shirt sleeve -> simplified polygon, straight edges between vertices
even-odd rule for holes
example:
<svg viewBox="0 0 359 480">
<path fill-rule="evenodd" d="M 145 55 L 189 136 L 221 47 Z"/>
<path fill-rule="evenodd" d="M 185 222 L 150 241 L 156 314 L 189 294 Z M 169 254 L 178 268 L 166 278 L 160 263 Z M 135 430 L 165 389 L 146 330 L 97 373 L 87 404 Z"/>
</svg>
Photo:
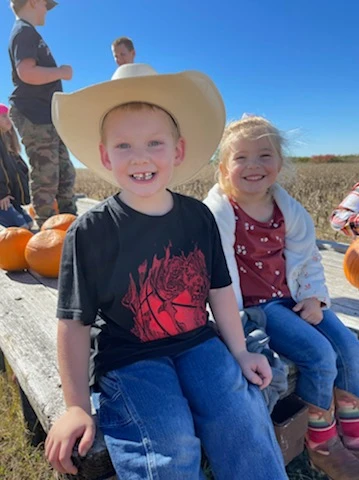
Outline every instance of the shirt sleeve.
<svg viewBox="0 0 359 480">
<path fill-rule="evenodd" d="M 20 64 L 21 61 L 28 58 L 37 59 L 38 51 L 39 37 L 36 31 L 32 28 L 28 27 L 29 28 L 23 28 L 19 34 L 15 36 L 12 46 L 12 50 L 13 60 L 16 67 Z"/>
<path fill-rule="evenodd" d="M 344 199 L 341 203 L 332 213 L 330 219 L 330 223 L 332 228 L 337 231 L 341 231 L 343 233 L 348 236 L 359 235 L 359 182 L 352 188 L 352 190 Z"/>
<path fill-rule="evenodd" d="M 219 231 L 215 220 L 211 212 L 209 212 L 211 216 L 212 230 L 213 245 L 212 252 L 212 261 L 211 288 L 212 289 L 224 288 L 232 283 L 222 245 Z"/>
<path fill-rule="evenodd" d="M 96 281 L 96 277 L 95 273 L 97 270 L 93 263 L 92 259 L 97 257 L 91 253 L 91 242 L 87 241 L 86 229 L 82 229 L 75 225 L 69 229 L 65 238 L 62 256 L 59 280 L 57 312 L 57 319 L 80 320 L 85 326 L 94 323 L 98 309 Z"/>
</svg>

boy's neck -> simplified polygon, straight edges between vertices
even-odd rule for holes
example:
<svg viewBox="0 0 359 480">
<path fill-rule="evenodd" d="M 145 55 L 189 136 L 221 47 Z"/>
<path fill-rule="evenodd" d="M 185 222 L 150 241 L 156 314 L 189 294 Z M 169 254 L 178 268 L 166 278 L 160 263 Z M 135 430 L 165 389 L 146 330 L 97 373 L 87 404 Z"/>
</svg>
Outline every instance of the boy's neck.
<svg viewBox="0 0 359 480">
<path fill-rule="evenodd" d="M 32 10 L 29 10 L 24 8 L 17 14 L 17 18 L 21 20 L 23 20 L 29 23 L 33 26 L 35 27 L 38 26 L 37 23 L 36 17 Z"/>
<path fill-rule="evenodd" d="M 147 215 L 154 216 L 161 216 L 167 214 L 173 207 L 173 198 L 171 192 L 167 190 L 160 192 L 155 195 L 148 197 L 140 197 L 133 195 L 129 192 L 123 190 L 120 192 L 119 197 L 121 200 L 123 202 L 134 210 Z"/>
</svg>

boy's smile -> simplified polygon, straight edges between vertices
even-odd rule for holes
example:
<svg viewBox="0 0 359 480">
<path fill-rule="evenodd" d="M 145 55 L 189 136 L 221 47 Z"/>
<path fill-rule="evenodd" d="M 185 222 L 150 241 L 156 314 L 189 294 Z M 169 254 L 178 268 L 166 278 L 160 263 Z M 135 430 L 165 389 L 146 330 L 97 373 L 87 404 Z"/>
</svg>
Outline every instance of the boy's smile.
<svg viewBox="0 0 359 480">
<path fill-rule="evenodd" d="M 178 137 L 178 133 L 171 117 L 161 109 L 148 106 L 137 106 L 133 108 L 127 106 L 122 108 L 118 108 L 110 112 L 105 119 L 103 127 L 103 140 L 100 146 L 101 158 L 103 165 L 112 172 L 122 190 L 121 197 L 124 202 L 141 211 L 147 206 L 151 209 L 162 210 L 170 197 L 166 189 L 172 178 L 174 167 L 182 162 L 184 155 L 184 140 Z"/>
</svg>

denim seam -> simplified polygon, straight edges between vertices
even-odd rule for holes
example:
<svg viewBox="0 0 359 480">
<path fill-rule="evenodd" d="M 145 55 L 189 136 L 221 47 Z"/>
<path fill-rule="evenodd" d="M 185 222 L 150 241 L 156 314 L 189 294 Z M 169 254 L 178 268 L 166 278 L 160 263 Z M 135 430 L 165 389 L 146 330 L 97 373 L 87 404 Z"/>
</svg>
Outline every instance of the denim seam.
<svg viewBox="0 0 359 480">
<path fill-rule="evenodd" d="M 141 435 L 142 443 L 144 449 L 146 454 L 148 476 L 148 480 L 159 480 L 155 457 L 150 437 L 145 427 L 145 426 L 137 412 L 135 407 L 129 396 L 127 394 L 126 390 L 123 385 L 120 375 L 116 375 L 118 384 L 121 389 L 118 393 L 122 393 L 123 400 L 125 404 L 128 411 L 130 412 L 134 422 L 139 430 Z"/>
<path fill-rule="evenodd" d="M 348 369 L 344 360 L 341 353 L 341 349 L 338 346 L 334 339 L 328 333 L 324 333 L 321 328 L 320 330 L 320 324 L 316 326 L 317 330 L 319 330 L 322 335 L 329 340 L 332 345 L 335 345 L 336 349 L 335 352 L 340 359 L 341 361 L 342 368 L 343 374 L 343 378 L 345 385 L 344 391 L 348 391 L 349 386 L 348 373 Z M 334 382 L 334 386 L 335 385 L 337 378 L 336 378 Z"/>
</svg>

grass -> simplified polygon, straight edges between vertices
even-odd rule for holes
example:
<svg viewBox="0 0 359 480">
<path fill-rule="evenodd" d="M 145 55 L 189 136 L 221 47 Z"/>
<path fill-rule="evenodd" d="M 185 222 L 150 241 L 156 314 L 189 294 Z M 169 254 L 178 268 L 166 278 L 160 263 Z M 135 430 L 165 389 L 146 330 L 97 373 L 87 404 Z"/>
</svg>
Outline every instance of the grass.
<svg viewBox="0 0 359 480">
<path fill-rule="evenodd" d="M 35 448 L 31 447 L 28 437 L 25 434 L 25 429 L 20 406 L 20 401 L 16 385 L 11 379 L 10 373 L 5 374 L 0 374 L 0 416 L 1 420 L 0 425 L 0 480 L 53 480 L 58 478 L 44 459 L 42 446 Z"/>
<path fill-rule="evenodd" d="M 293 176 L 284 180 L 284 184 L 290 193 L 304 205 L 311 214 L 315 223 L 318 238 L 331 240 L 346 241 L 346 237 L 333 231 L 330 227 L 328 218 L 333 208 L 341 201 L 345 194 L 359 178 L 359 162 L 351 161 L 324 165 L 305 163 L 296 163 L 296 170 Z M 16 385 L 9 379 L 9 375 L 0 374 L 0 480 L 52 480 L 60 478 L 53 473 L 44 458 L 41 446 L 35 449 L 31 447 L 26 437 Z M 89 170 L 79 169 L 77 175 L 76 192 L 84 194 L 89 197 L 101 200 L 116 192 L 117 188 L 95 177 Z M 214 168 L 209 166 L 201 171 L 196 180 L 187 185 L 180 187 L 175 190 L 202 200 L 214 182 Z M 306 457 L 305 454 L 291 463 L 288 469 L 289 479 L 294 480 L 317 480 L 325 478 L 309 469 Z"/>
</svg>

